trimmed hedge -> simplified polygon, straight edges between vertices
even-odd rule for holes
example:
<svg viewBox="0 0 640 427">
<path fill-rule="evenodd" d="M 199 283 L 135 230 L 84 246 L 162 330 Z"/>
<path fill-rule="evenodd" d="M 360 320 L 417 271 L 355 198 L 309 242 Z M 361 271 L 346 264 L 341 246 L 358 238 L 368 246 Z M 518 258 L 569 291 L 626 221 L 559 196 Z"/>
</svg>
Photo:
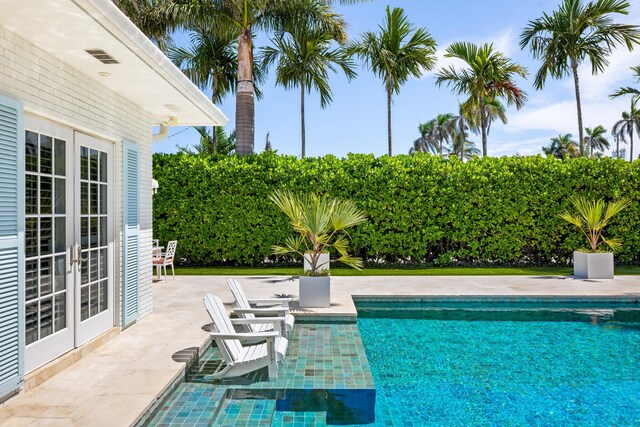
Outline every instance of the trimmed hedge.
<svg viewBox="0 0 640 427">
<path fill-rule="evenodd" d="M 618 264 L 639 264 L 640 257 L 640 162 L 629 163 L 622 160 L 582 158 L 561 160 L 539 157 L 479 158 L 466 163 L 428 155 L 381 157 L 358 154 L 339 159 L 333 156 L 301 159 L 267 153 L 245 157 L 198 156 L 185 154 L 154 154 L 154 176 L 161 186 L 154 198 L 154 237 L 164 242 L 175 239 L 179 240 L 177 256 L 183 264 L 198 265 L 234 264 L 253 265 L 272 259 L 270 245 L 281 243 L 291 232 L 289 223 L 267 196 L 276 188 L 325 193 L 341 198 L 350 198 L 369 215 L 369 221 L 351 231 L 353 252 L 371 262 L 455 264 L 544 265 L 570 262 L 573 249 L 586 247 L 586 240 L 577 229 L 559 218 L 558 213 L 572 208 L 567 196 L 581 193 L 591 198 L 617 199 L 626 196 L 633 204 L 613 219 L 606 235 L 621 237 L 625 246 L 616 256 Z"/>
</svg>

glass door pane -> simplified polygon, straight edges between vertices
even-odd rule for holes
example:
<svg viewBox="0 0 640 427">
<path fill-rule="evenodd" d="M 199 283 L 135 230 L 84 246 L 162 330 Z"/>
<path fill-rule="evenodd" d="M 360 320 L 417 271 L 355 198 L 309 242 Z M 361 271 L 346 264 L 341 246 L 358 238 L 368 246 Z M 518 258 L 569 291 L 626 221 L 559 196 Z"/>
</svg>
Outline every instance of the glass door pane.
<svg viewBox="0 0 640 427">
<path fill-rule="evenodd" d="M 73 132 L 68 129 L 34 117 L 25 117 L 25 220 L 25 371 L 29 372 L 65 353 L 74 347 L 74 325 L 71 306 L 74 298 L 73 275 L 70 249 L 74 243 L 72 210 L 73 202 L 73 168 L 69 166 L 72 156 Z"/>
<path fill-rule="evenodd" d="M 76 274 L 75 307 L 76 347 L 106 331 L 114 325 L 113 286 L 114 235 L 113 230 L 113 145 L 76 131 L 75 136 L 75 168 L 77 178 L 74 183 L 75 193 L 75 242 L 78 259 Z"/>
<path fill-rule="evenodd" d="M 66 223 L 66 205 L 67 201 L 65 155 L 67 141 L 27 130 L 25 135 L 26 147 L 26 178 L 26 218 L 25 222 L 26 280 L 25 309 L 26 323 L 25 336 L 26 346 L 67 328 L 67 297 L 66 250 L 68 246 Z"/>
<path fill-rule="evenodd" d="M 109 211 L 107 201 L 108 154 L 92 148 L 81 146 L 80 151 L 80 240 L 81 244 L 80 283 L 80 320 L 84 321 L 107 310 L 109 305 L 106 299 L 108 283 L 107 267 L 110 260 L 107 254 L 108 243 L 106 238 L 107 232 Z"/>
</svg>

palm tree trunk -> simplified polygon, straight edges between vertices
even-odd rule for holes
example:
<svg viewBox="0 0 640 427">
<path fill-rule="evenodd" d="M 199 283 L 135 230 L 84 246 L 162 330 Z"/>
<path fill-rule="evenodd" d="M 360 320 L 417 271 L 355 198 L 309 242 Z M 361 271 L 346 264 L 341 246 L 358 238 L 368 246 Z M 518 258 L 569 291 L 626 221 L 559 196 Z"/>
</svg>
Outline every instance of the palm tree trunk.
<svg viewBox="0 0 640 427">
<path fill-rule="evenodd" d="M 572 60 L 572 69 L 573 73 L 575 90 L 578 121 L 579 131 L 579 138 L 580 156 L 584 156 L 585 152 L 584 149 L 583 125 L 582 114 L 580 93 L 579 84 L 579 80 L 577 62 L 574 60 Z"/>
<path fill-rule="evenodd" d="M 630 133 L 630 162 L 633 162 L 633 128 L 632 126 Z"/>
<path fill-rule="evenodd" d="M 462 137 L 462 148 L 460 154 L 460 159 L 463 164 L 464 162 L 464 141 L 466 141 L 466 137 L 464 128 L 465 124 L 463 119 L 462 112 L 460 112 L 459 126 L 461 135 Z"/>
<path fill-rule="evenodd" d="M 254 150 L 254 139 L 255 113 L 254 96 L 255 92 L 252 73 L 253 60 L 252 47 L 252 40 L 251 27 L 246 27 L 238 39 L 238 80 L 236 96 L 236 153 L 240 156 L 252 154 Z"/>
<path fill-rule="evenodd" d="M 212 152 L 217 154 L 218 137 L 217 132 L 217 128 L 216 126 L 212 126 Z M 212 103 L 216 104 L 216 101 L 218 97 L 218 81 L 216 76 L 213 77 L 212 90 Z"/>
<path fill-rule="evenodd" d="M 616 142 L 616 158 L 619 159 L 619 136 L 617 135 L 615 136 Z"/>
<path fill-rule="evenodd" d="M 485 103 L 484 98 L 480 98 L 480 116 L 481 120 L 482 138 L 483 153 L 483 157 L 487 157 L 487 122 L 485 112 Z M 464 151 L 464 140 L 463 142 L 463 153 Z"/>
<path fill-rule="evenodd" d="M 301 90 L 301 95 L 300 93 L 301 99 L 301 136 L 302 158 L 305 158 L 306 151 L 305 134 L 305 86 L 303 81 L 300 86 Z"/>
<path fill-rule="evenodd" d="M 388 115 L 387 113 L 388 119 L 388 152 L 389 156 L 392 156 L 392 135 L 391 114 L 391 104 L 392 98 L 391 90 L 387 88 L 387 103 Z"/>
</svg>

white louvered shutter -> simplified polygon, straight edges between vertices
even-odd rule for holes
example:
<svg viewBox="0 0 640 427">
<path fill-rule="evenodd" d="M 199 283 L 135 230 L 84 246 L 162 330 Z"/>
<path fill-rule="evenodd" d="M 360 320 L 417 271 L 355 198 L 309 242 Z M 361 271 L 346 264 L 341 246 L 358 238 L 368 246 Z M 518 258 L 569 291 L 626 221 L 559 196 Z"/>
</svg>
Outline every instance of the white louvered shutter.
<svg viewBox="0 0 640 427">
<path fill-rule="evenodd" d="M 122 270 L 122 312 L 123 326 L 127 326 L 136 320 L 139 312 L 139 240 L 140 236 L 139 205 L 139 145 L 125 141 L 123 145 L 123 233 Z"/>
<path fill-rule="evenodd" d="M 0 400 L 20 388 L 24 377 L 23 357 L 24 353 L 24 182 L 24 142 L 23 109 L 21 102 L 0 95 Z"/>
</svg>

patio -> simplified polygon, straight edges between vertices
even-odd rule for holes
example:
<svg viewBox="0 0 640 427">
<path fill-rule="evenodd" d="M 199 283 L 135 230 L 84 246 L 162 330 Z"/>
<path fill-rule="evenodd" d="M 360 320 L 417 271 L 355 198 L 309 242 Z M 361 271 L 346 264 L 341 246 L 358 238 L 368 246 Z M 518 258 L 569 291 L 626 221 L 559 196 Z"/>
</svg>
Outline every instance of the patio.
<svg viewBox="0 0 640 427">
<path fill-rule="evenodd" d="M 208 292 L 218 294 L 227 304 L 233 301 L 224 276 L 183 276 L 174 281 L 153 283 L 154 312 L 104 344 L 79 361 L 31 391 L 10 400 L 0 408 L 0 424 L 9 426 L 36 425 L 69 426 L 128 426 L 137 422 L 143 413 L 153 405 L 170 384 L 184 375 L 185 361 L 194 354 L 194 350 L 207 344 L 208 335 L 201 327 L 211 322 L 202 305 L 202 296 Z M 332 308 L 295 313 L 299 316 L 329 316 L 335 319 L 356 316 L 352 295 L 382 296 L 389 295 L 444 296 L 466 295 L 499 296 L 598 296 L 636 298 L 640 297 L 640 276 L 620 276 L 614 280 L 587 281 L 565 277 L 551 277 L 495 276 L 473 277 L 446 276 L 440 277 L 332 277 Z M 249 295 L 253 297 L 270 297 L 276 294 L 297 294 L 297 279 L 285 277 L 239 277 Z"/>
</svg>

